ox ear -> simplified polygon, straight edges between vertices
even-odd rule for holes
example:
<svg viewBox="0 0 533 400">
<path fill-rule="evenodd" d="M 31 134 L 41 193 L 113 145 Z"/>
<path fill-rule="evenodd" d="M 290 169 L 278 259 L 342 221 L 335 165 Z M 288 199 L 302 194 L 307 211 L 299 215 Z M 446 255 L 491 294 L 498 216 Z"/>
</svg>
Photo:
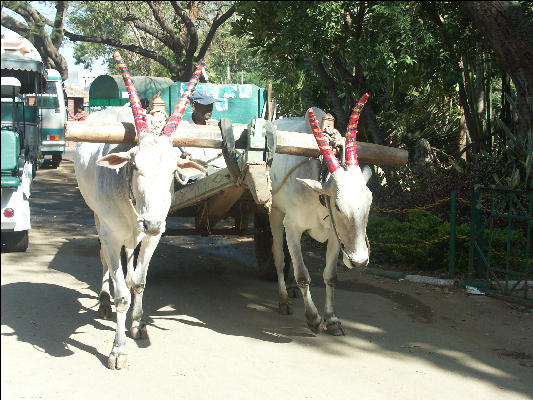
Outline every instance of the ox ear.
<svg viewBox="0 0 533 400">
<path fill-rule="evenodd" d="M 177 164 L 177 170 L 175 175 L 177 180 L 184 185 L 188 182 L 189 178 L 200 175 L 202 177 L 206 176 L 207 170 L 197 163 L 191 160 L 179 158 Z"/>
<path fill-rule="evenodd" d="M 96 161 L 97 165 L 113 169 L 118 169 L 125 165 L 125 164 L 131 160 L 131 156 L 129 152 L 121 152 L 109 154 L 103 157 Z"/>
<path fill-rule="evenodd" d="M 304 184 L 304 185 L 318 194 L 329 194 L 328 190 L 327 190 L 325 185 L 324 185 L 318 181 L 310 179 L 295 178 L 297 179 L 296 180 Z"/>
</svg>

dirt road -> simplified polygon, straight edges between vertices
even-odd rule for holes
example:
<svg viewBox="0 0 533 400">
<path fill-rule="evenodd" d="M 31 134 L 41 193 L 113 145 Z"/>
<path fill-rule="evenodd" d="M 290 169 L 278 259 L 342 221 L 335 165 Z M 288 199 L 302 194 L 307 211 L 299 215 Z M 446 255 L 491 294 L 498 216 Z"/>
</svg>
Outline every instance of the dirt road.
<svg viewBox="0 0 533 400">
<path fill-rule="evenodd" d="M 27 253 L 1 253 L 1 399 L 107 399 L 128 398 L 169 399 L 474 399 L 533 399 L 533 313 L 527 309 L 483 296 L 467 296 L 463 290 L 449 290 L 372 276 L 353 271 L 342 273 L 336 294 L 337 312 L 347 333 L 344 338 L 312 334 L 306 327 L 301 298 L 294 301 L 294 315 L 284 317 L 277 312 L 277 285 L 255 278 L 253 244 L 250 238 L 212 237 L 163 237 L 151 263 L 143 307 L 149 322 L 149 340 L 127 341 L 128 368 L 114 372 L 105 367 L 114 336 L 115 321 L 99 319 L 97 307 L 101 269 L 93 220 L 76 187 L 72 164 L 67 158 L 57 170 L 40 170 L 32 192 L 32 229 Z M 313 280 L 312 294 L 320 310 L 323 306 L 324 291 L 315 257 L 309 257 Z"/>
</svg>

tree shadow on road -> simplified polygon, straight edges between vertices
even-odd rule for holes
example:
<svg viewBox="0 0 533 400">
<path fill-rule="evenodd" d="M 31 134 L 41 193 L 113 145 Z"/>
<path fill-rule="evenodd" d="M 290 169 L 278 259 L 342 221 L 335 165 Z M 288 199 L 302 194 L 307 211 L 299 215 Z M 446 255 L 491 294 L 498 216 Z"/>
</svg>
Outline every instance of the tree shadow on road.
<svg viewBox="0 0 533 400">
<path fill-rule="evenodd" d="M 277 283 L 258 280 L 253 271 L 223 257 L 204 254 L 189 248 L 178 246 L 163 238 L 151 261 L 144 298 L 144 310 L 150 329 L 161 329 L 180 324 L 208 329 L 224 335 L 240 336 L 279 344 L 282 352 L 285 344 L 304 344 L 306 351 L 327 353 L 336 357 L 357 360 L 359 354 L 381 354 L 392 360 L 414 360 L 422 366 L 429 363 L 444 371 L 460 376 L 477 380 L 514 392 L 529 395 L 533 389 L 531 379 L 525 380 L 528 370 L 517 371 L 516 365 L 504 358 L 493 357 L 474 343 L 462 340 L 459 336 L 444 332 L 435 323 L 431 308 L 415 297 L 364 283 L 340 283 L 336 295 L 337 311 L 347 334 L 343 337 L 330 337 L 323 334 L 314 335 L 306 327 L 301 298 L 294 300 L 294 314 L 286 317 L 277 313 Z M 84 308 L 80 302 L 86 295 L 79 291 L 53 284 L 37 283 L 15 283 L 2 286 L 2 324 L 11 327 L 19 340 L 29 343 L 56 357 L 64 357 L 73 353 L 65 345 L 72 345 L 96 356 L 103 364 L 107 365 L 107 356 L 72 338 L 80 327 L 90 324 L 103 331 L 102 338 L 106 335 L 112 337 L 114 329 L 100 323 L 96 310 Z M 63 272 L 88 285 L 95 302 L 100 289 L 101 267 L 98 251 L 98 241 L 90 224 L 91 212 L 82 211 L 68 214 L 67 221 L 79 237 L 69 239 L 62 245 L 49 265 L 49 269 Z M 319 311 L 323 310 L 324 294 L 320 274 L 312 270 L 313 285 L 312 294 Z M 67 183 L 64 188 L 56 192 L 53 209 L 42 213 L 48 217 L 57 211 L 58 215 L 65 206 L 61 201 L 62 192 L 72 193 L 75 183 Z M 81 201 L 79 194 L 67 197 L 72 202 Z M 138 341 L 137 346 L 146 347 L 150 342 Z M 46 195 L 38 199 L 46 208 Z M 61 321 L 53 325 L 52 320 Z"/>
<path fill-rule="evenodd" d="M 2 333 L 3 336 L 17 336 L 18 340 L 30 344 L 39 350 L 55 357 L 63 357 L 72 355 L 73 351 L 68 347 L 73 346 L 96 356 L 103 364 L 107 366 L 107 357 L 99 352 L 96 348 L 82 343 L 74 338 L 79 329 L 87 325 L 92 325 L 98 329 L 106 331 L 112 331 L 112 329 L 95 319 L 96 314 L 94 310 L 84 307 L 80 302 L 80 298 L 89 298 L 97 301 L 96 297 L 82 294 L 78 291 L 53 284 L 20 282 L 2 285 L 1 296 L 1 323 L 13 329 L 14 333 Z"/>
<path fill-rule="evenodd" d="M 457 336 L 442 333 L 434 324 L 433 310 L 416 297 L 364 283 L 340 283 L 336 294 L 337 310 L 346 332 L 345 337 L 330 337 L 324 334 L 314 335 L 306 326 L 301 298 L 294 300 L 294 315 L 282 316 L 277 311 L 277 283 L 258 280 L 253 270 L 238 265 L 232 260 L 201 253 L 162 240 L 151 262 L 144 297 L 144 309 L 149 330 L 166 330 L 170 322 L 208 329 L 224 335 L 240 336 L 280 344 L 297 343 L 307 345 L 306 349 L 342 357 L 356 357 L 357 353 L 379 353 L 395 358 L 417 359 L 424 363 L 430 363 L 443 370 L 489 383 L 512 391 L 526 393 L 530 390 L 505 360 L 491 357 L 471 343 L 463 341 Z M 64 272 L 87 284 L 96 296 L 100 289 L 101 268 L 97 250 L 98 246 L 95 237 L 68 240 L 59 250 L 49 267 Z M 85 313 L 82 322 L 78 321 L 78 307 L 63 313 L 68 322 L 62 336 L 66 342 L 74 331 L 84 323 L 92 323 L 99 327 L 97 312 Z M 312 292 L 317 307 L 322 310 L 324 299 L 324 289 L 319 274 L 314 271 Z M 27 334 L 25 339 L 44 348 L 51 346 L 49 352 L 56 353 L 62 349 L 46 340 L 35 341 L 35 336 Z M 73 265 L 64 262 L 65 258 L 79 252 L 80 262 Z M 47 321 L 44 311 L 33 315 L 41 324 Z M 60 288 L 72 299 L 80 295 L 76 291 Z M 149 341 L 135 341 L 138 347 L 149 347 Z M 14 330 L 34 328 L 26 323 Z M 54 329 L 47 334 L 57 337 L 59 333 Z"/>
</svg>

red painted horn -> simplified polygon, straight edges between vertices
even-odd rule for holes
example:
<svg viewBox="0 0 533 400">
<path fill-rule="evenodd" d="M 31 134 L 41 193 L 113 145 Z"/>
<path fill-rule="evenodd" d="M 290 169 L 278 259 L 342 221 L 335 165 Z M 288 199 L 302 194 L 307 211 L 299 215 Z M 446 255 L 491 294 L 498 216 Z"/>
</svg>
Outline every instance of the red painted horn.
<svg viewBox="0 0 533 400">
<path fill-rule="evenodd" d="M 124 81 L 129 97 L 132 109 L 137 135 L 139 138 L 145 134 L 149 133 L 149 129 L 147 125 L 144 110 L 142 107 L 137 91 L 131 77 L 130 73 L 118 51 L 114 51 L 114 57 L 117 63 Z"/>
<path fill-rule="evenodd" d="M 198 82 L 203 69 L 205 66 L 205 62 L 202 60 L 197 67 L 189 81 L 185 89 L 180 98 L 180 99 L 173 112 L 162 131 L 161 135 L 163 135 L 171 137 L 176 130 L 178 125 L 182 118 L 188 103 L 193 92 Z"/>
<path fill-rule="evenodd" d="M 350 117 L 347 129 L 346 137 L 345 142 L 345 159 L 347 167 L 351 166 L 355 166 L 359 165 L 357 157 L 357 148 L 356 139 L 358 122 L 361 111 L 364 105 L 370 96 L 369 93 L 365 93 L 360 99 L 354 108 Z"/>
<path fill-rule="evenodd" d="M 333 173 L 338 170 L 341 166 L 339 162 L 333 153 L 332 149 L 327 140 L 321 131 L 317 120 L 311 107 L 307 111 L 308 113 L 308 119 L 319 148 L 329 169 L 330 173 Z"/>
</svg>

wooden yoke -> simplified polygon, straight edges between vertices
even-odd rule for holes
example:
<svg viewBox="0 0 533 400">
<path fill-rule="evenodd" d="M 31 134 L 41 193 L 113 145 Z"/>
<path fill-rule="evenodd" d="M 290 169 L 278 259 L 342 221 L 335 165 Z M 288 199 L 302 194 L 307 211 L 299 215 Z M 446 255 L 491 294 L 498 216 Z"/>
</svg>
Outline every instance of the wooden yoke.
<svg viewBox="0 0 533 400">
<path fill-rule="evenodd" d="M 133 144 L 137 142 L 137 138 L 133 124 L 124 122 L 102 122 L 68 121 L 65 125 L 65 140 L 70 141 L 80 141 L 98 143 L 118 143 Z M 212 148 L 223 149 L 223 141 L 220 129 L 217 125 L 204 125 L 180 124 L 173 136 L 173 146 Z M 406 150 L 364 142 L 358 142 L 358 158 L 362 163 L 393 167 L 405 165 L 408 160 L 408 154 Z M 276 153 L 286 154 L 318 158 L 320 152 L 314 136 L 306 133 L 281 131 L 276 131 Z M 241 124 L 233 124 L 233 129 L 236 148 L 241 149 L 246 148 L 246 140 L 239 139 L 245 132 L 247 125 Z"/>
</svg>

